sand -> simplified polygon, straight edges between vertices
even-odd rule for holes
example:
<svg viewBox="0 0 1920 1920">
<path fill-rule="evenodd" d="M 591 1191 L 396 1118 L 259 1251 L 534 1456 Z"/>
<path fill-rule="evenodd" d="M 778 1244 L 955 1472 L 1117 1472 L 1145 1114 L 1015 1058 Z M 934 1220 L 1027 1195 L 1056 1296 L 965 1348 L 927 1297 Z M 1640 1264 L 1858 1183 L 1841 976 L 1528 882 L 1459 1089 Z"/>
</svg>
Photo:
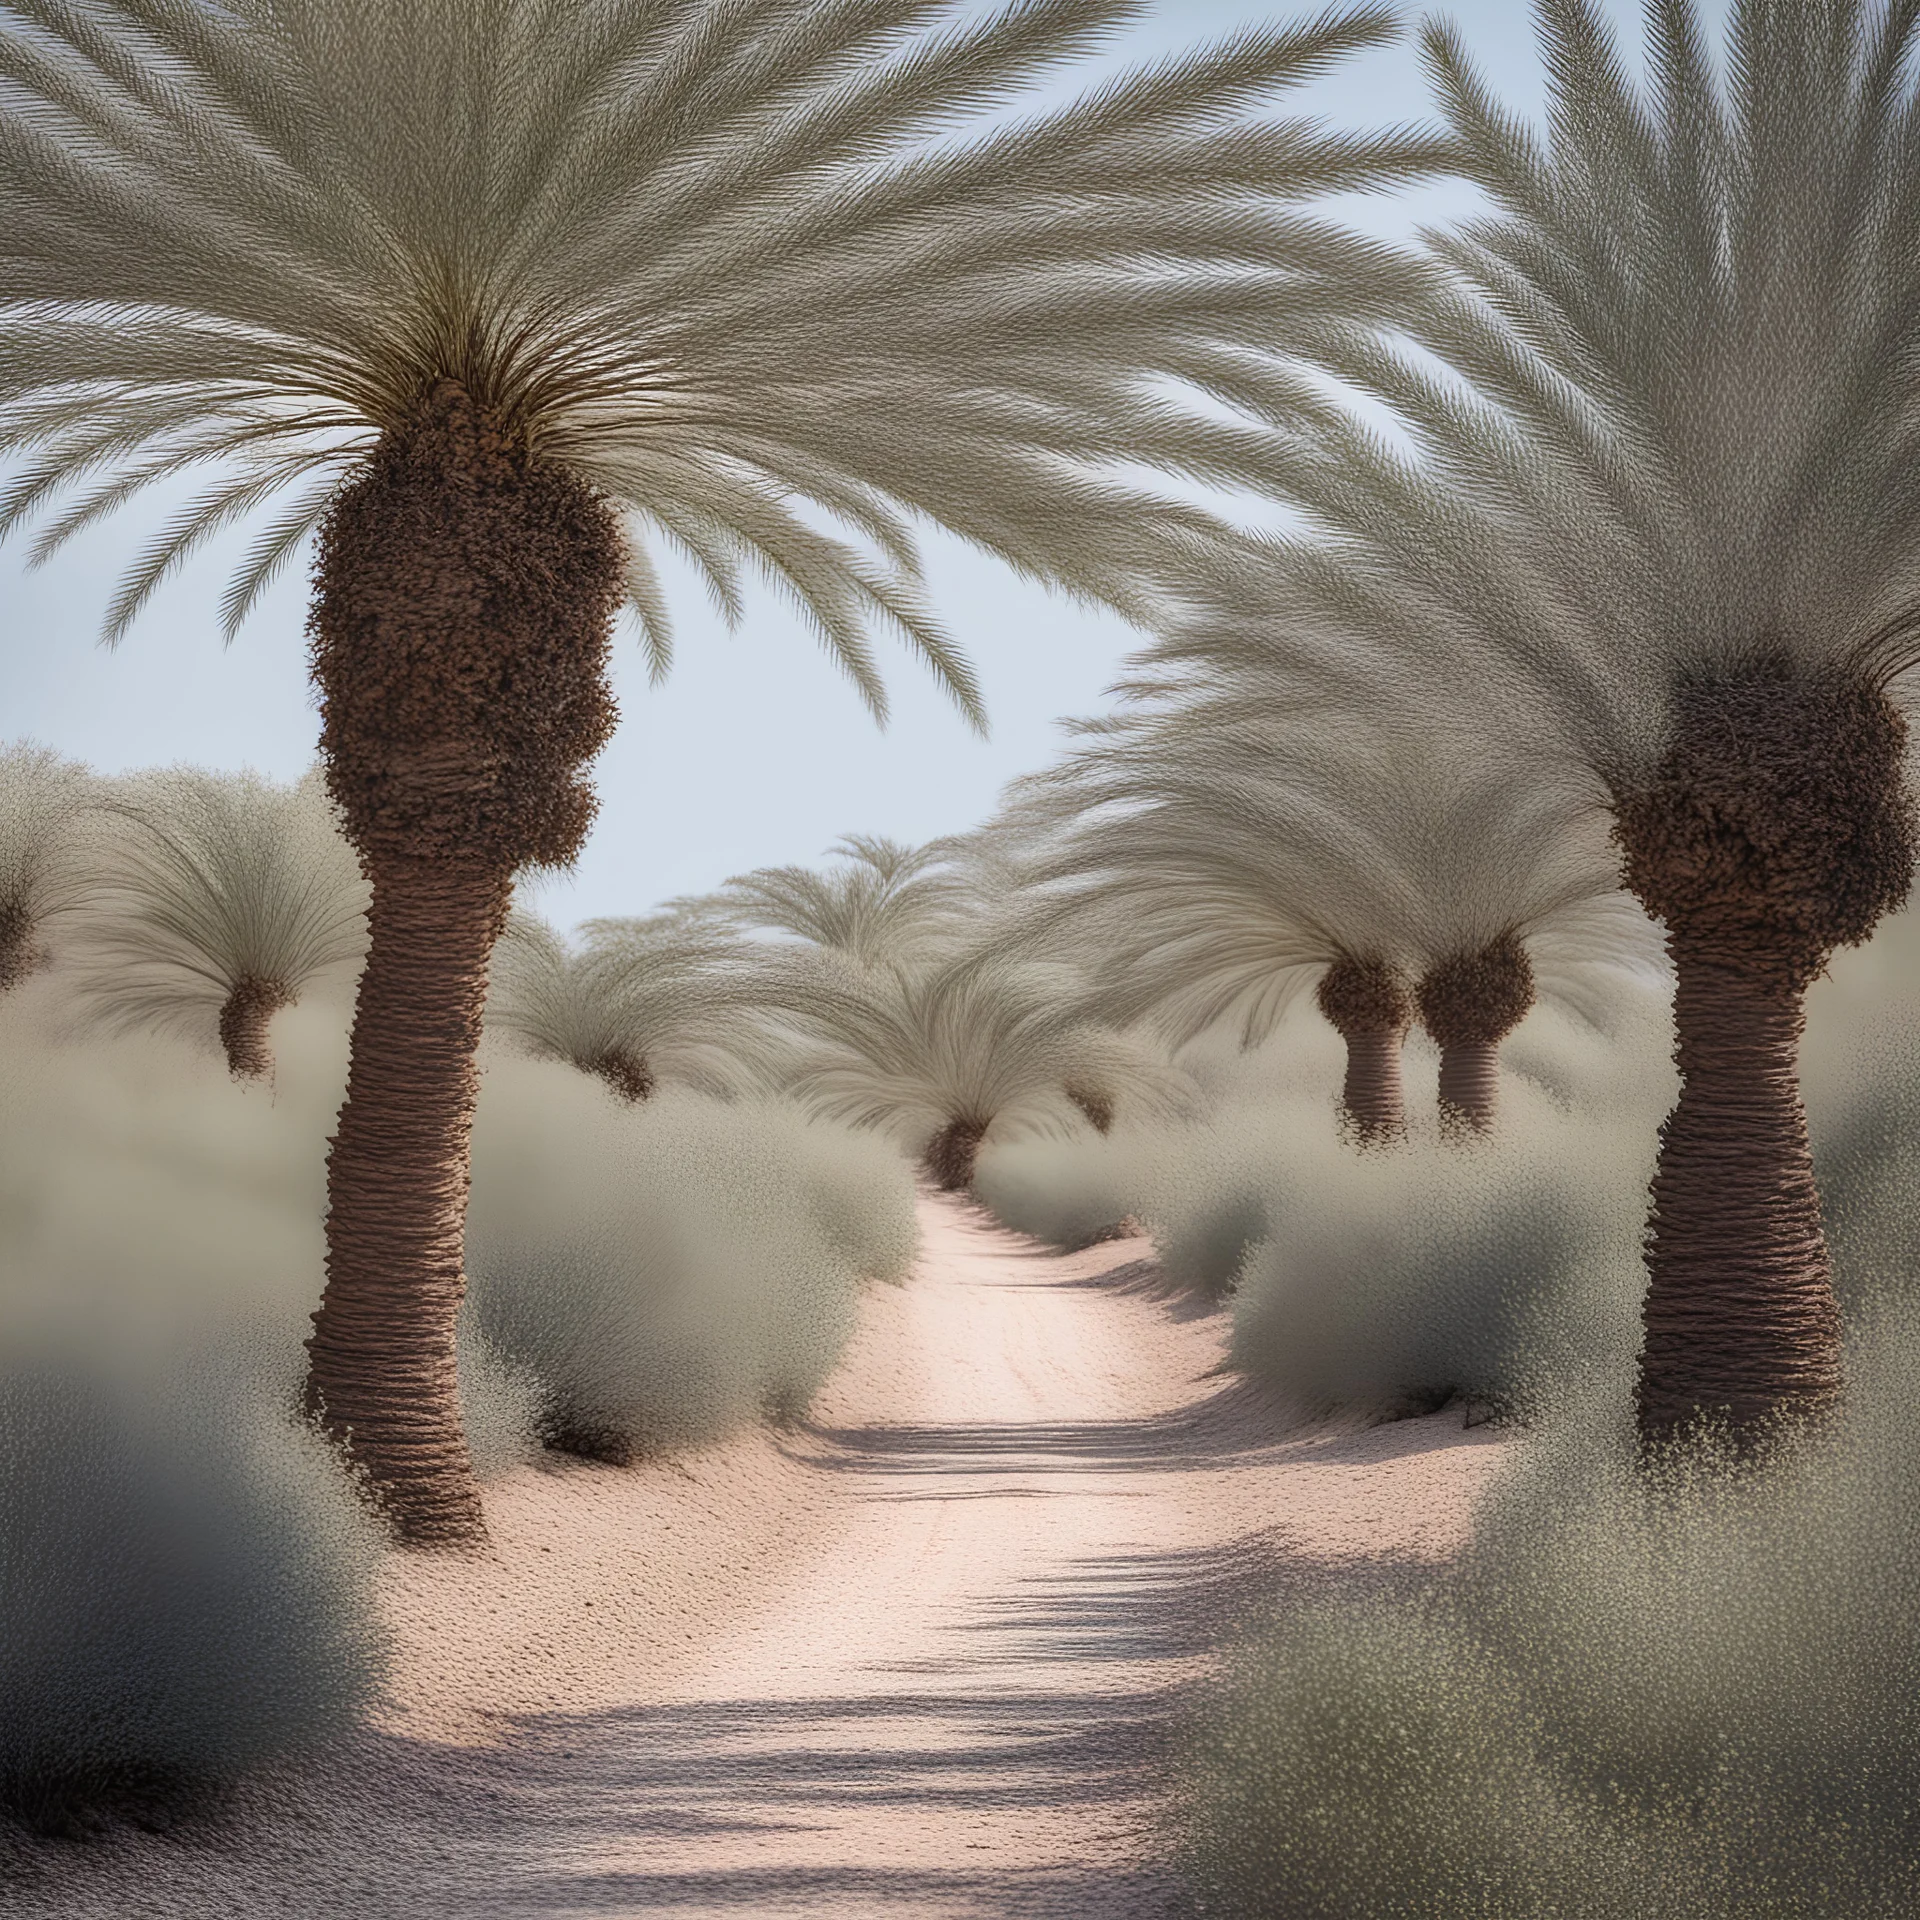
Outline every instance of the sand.
<svg viewBox="0 0 1920 1920">
<path fill-rule="evenodd" d="M 400 1645 L 392 1698 L 378 1726 L 326 1764 L 253 1785 L 217 1814 L 176 1833 L 46 1845 L 0 1895 L 17 1916 L 235 1916 L 237 1920 L 487 1920 L 491 1916 L 1152 1916 L 1181 1910 L 1165 1867 L 1162 1790 L 1184 1701 L 1237 1621 L 1277 1588 L 1360 1562 L 1389 1566 L 1457 1547 L 1499 1445 L 1455 1411 L 1356 1432 L 1295 1433 L 1260 1396 L 1220 1375 L 1224 1317 L 1165 1289 L 1141 1240 L 1060 1256 L 999 1228 L 965 1202 L 924 1199 L 925 1254 L 908 1285 L 871 1288 L 848 1356 L 803 1429 L 754 1433 L 679 1463 L 521 1471 L 488 1491 L 493 1548 L 481 1557 L 392 1556 L 384 1599 Z"/>
</svg>

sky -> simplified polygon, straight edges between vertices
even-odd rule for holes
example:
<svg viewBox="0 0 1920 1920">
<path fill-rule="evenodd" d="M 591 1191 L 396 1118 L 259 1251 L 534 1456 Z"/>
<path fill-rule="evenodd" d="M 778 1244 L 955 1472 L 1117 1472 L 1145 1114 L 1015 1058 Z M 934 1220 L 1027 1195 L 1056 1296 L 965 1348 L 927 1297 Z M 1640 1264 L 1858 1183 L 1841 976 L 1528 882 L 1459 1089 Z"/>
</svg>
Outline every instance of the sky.
<svg viewBox="0 0 1920 1920">
<path fill-rule="evenodd" d="M 1061 748 L 1060 719 L 1098 711 L 1127 653 L 1144 638 L 1117 618 L 1077 608 L 951 538 L 932 536 L 926 550 L 934 602 L 981 674 L 992 733 L 981 741 L 903 650 L 884 659 L 894 713 L 879 731 L 852 688 L 790 613 L 766 598 L 750 598 L 742 629 L 730 635 L 686 579 L 675 583 L 677 662 L 665 687 L 651 688 L 630 633 L 615 648 L 621 727 L 594 770 L 602 812 L 575 870 L 524 887 L 529 903 L 560 924 L 639 911 L 759 865 L 816 861 L 841 834 L 863 830 L 913 842 L 978 824 L 1007 780 L 1048 763 Z M 33 572 L 20 538 L 0 551 L 0 738 L 32 737 L 107 772 L 179 761 L 294 778 L 313 760 L 318 724 L 304 673 L 305 572 L 291 567 L 231 647 L 222 647 L 212 610 L 241 538 L 220 541 L 168 585 L 117 650 L 98 645 L 99 624 L 120 565 L 177 508 L 181 495 L 159 490 Z M 1361 57 L 1294 98 L 1334 123 L 1371 127 L 1428 118 L 1424 86 L 1411 41 Z M 1467 0 L 1447 11 L 1508 105 L 1535 114 L 1543 92 L 1520 0 Z M 1220 0 L 1160 0 L 1117 53 L 1147 56 L 1309 10 Z M 1393 198 L 1342 203 L 1354 225 L 1392 235 L 1469 210 L 1467 189 L 1446 182 Z M 1608 11 L 1627 26 L 1639 18 L 1635 0 L 1609 0 Z"/>
</svg>

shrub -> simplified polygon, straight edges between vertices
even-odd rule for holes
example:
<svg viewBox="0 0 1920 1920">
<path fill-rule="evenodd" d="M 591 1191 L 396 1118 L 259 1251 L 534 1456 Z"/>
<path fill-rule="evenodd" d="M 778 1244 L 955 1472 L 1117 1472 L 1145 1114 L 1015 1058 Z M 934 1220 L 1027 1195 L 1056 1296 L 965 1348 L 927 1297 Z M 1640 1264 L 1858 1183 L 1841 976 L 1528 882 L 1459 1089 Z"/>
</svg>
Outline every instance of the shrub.
<svg viewBox="0 0 1920 1920">
<path fill-rule="evenodd" d="M 488 1339 L 541 1381 L 549 1440 L 572 1450 L 619 1461 L 641 1452 L 703 1442 L 758 1414 L 793 1415 L 804 1409 L 835 1363 L 851 1327 L 860 1275 L 910 1259 L 899 1217 L 911 1204 L 911 1175 L 896 1154 L 888 1165 L 863 1142 L 824 1137 L 792 1113 L 664 1092 L 642 1108 L 619 1108 L 588 1081 L 544 1063 L 501 1060 L 492 1065 L 477 1127 L 470 1255 L 472 1317 Z"/>
<path fill-rule="evenodd" d="M 1853 1339 L 1853 1400 L 1839 1433 L 1740 1468 L 1704 1445 L 1677 1452 L 1650 1474 L 1633 1468 L 1625 1378 L 1606 1402 L 1527 1442 L 1460 1564 L 1396 1592 L 1327 1597 L 1290 1609 L 1247 1645 L 1194 1741 L 1188 1863 L 1213 1912 L 1281 1916 L 1580 1916 L 1582 1920 L 1871 1919 L 1920 1911 L 1920 1538 L 1920 1434 L 1910 1416 L 1920 1384 L 1920 1317 L 1889 1307 Z"/>
<path fill-rule="evenodd" d="M 370 1592 L 379 1531 L 324 1442 L 265 1404 L 248 1362 L 208 1355 L 138 1378 L 67 1359 L 13 1354 L 0 1379 L 0 1620 L 0 1799 L 38 1825 L 72 1826 L 105 1807 L 145 1814 L 267 1761 L 306 1753 L 349 1728 L 377 1687 L 383 1654 Z"/>
<path fill-rule="evenodd" d="M 1536 1097 L 1520 1100 L 1502 1134 L 1467 1145 L 1417 1141 L 1391 1152 L 1353 1153 L 1326 1139 L 1295 1136 L 1286 1173 L 1272 1181 L 1267 1238 L 1246 1260 L 1235 1302 L 1231 1359 L 1237 1367 L 1274 1387 L 1303 1412 L 1383 1414 L 1430 1410 L 1456 1395 L 1517 1411 L 1538 1411 L 1592 1375 L 1630 1367 L 1638 1342 L 1639 1234 L 1652 1146 L 1560 1113 Z"/>
</svg>

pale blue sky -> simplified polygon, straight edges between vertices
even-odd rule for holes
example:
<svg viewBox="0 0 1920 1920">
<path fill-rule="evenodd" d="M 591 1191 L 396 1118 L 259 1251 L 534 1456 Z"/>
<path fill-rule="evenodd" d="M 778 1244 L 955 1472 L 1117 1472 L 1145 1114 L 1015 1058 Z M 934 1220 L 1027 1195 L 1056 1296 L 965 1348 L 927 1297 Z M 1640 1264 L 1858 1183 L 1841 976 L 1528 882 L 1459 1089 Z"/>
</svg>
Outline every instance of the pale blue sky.
<svg viewBox="0 0 1920 1920">
<path fill-rule="evenodd" d="M 536 902 L 559 922 L 635 911 L 755 865 L 815 859 L 842 832 L 864 829 L 914 841 L 977 823 L 1007 779 L 1043 764 L 1058 750 L 1058 717 L 1093 711 L 1136 636 L 1119 621 L 1074 609 L 950 540 L 930 543 L 930 579 L 950 627 L 980 668 L 994 732 L 980 742 L 904 654 L 887 662 L 894 719 L 878 732 L 848 685 L 784 610 L 760 600 L 738 634 L 727 635 L 691 589 L 678 594 L 679 658 L 666 688 L 650 690 L 631 640 L 620 647 L 616 674 L 623 726 L 596 769 L 603 812 L 575 873 L 539 885 Z M 303 669 L 304 576 L 292 569 L 230 649 L 221 646 L 210 611 L 236 544 L 224 542 L 172 583 L 115 653 L 95 641 L 113 573 L 173 504 L 157 494 L 34 574 L 24 571 L 24 542 L 0 550 L 0 737 L 33 736 L 107 771 L 175 760 L 294 776 L 311 760 L 317 728 Z M 1426 100 L 1410 43 L 1359 60 L 1311 90 L 1312 108 L 1333 121 L 1375 125 L 1426 118 Z M 1525 6 L 1514 0 L 1473 0 L 1449 10 L 1507 101 L 1533 112 L 1541 99 Z M 1215 0 L 1163 0 L 1129 45 L 1147 53 L 1305 11 Z M 1391 232 L 1465 208 L 1465 191 L 1451 184 L 1423 190 L 1416 201 L 1354 206 L 1356 223 Z M 1622 22 L 1638 18 L 1633 0 L 1610 0 Z"/>
</svg>

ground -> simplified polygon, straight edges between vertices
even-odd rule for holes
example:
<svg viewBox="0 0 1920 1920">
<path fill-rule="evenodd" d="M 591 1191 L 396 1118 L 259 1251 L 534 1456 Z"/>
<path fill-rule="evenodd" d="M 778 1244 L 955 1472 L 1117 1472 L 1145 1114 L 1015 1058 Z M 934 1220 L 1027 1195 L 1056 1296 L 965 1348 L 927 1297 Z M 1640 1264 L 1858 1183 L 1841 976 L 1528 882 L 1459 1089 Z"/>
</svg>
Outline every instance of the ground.
<svg viewBox="0 0 1920 1920">
<path fill-rule="evenodd" d="M 630 1470 L 566 1463 L 516 1474 L 489 1491 L 486 1556 L 394 1555 L 384 1598 L 400 1643 L 391 1701 L 377 1728 L 326 1764 L 256 1784 L 181 1831 L 46 1845 L 1 1890 L 17 1920 L 194 1916 L 303 1920 L 491 1920 L 491 1916 L 1087 1916 L 1121 1920 L 1182 1910 L 1164 1866 L 1163 1785 L 1184 1704 L 1235 1623 L 1276 1591 L 1338 1565 L 1443 1554 L 1458 1542 L 1499 1445 L 1455 1411 L 1367 1430 L 1303 1432 L 1220 1368 L 1226 1318 L 1166 1289 L 1138 1239 L 1061 1255 L 999 1228 L 964 1200 L 926 1195 L 922 1261 L 904 1287 L 872 1287 L 846 1360 L 805 1426 Z"/>
</svg>

